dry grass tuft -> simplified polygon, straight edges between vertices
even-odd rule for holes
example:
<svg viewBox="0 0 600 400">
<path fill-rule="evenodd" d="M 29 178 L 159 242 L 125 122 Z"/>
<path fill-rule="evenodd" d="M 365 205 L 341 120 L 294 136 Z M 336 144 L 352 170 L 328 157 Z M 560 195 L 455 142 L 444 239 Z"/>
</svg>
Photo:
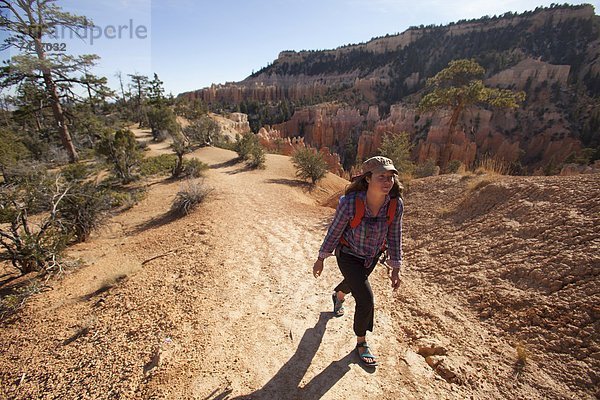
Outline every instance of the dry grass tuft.
<svg viewBox="0 0 600 400">
<path fill-rule="evenodd" d="M 490 157 L 486 157 L 479 161 L 479 165 L 475 169 L 475 174 L 480 175 L 508 175 L 510 171 L 510 167 L 505 161 L 498 159 Z"/>
<path fill-rule="evenodd" d="M 445 205 L 437 208 L 437 212 L 441 217 L 445 217 L 449 216 L 456 211 L 456 208 L 449 205 Z"/>
<path fill-rule="evenodd" d="M 468 192 L 476 191 L 486 186 L 499 180 L 501 176 L 509 174 L 510 169 L 508 164 L 502 160 L 489 157 L 485 157 L 480 161 L 478 166 L 475 169 L 473 173 L 467 172 L 463 175 L 463 179 L 470 180 L 467 185 Z"/>
<path fill-rule="evenodd" d="M 469 192 L 473 192 L 478 190 L 488 185 L 497 181 L 499 176 L 497 175 L 481 175 L 483 176 L 479 176 L 472 180 L 467 184 L 467 189 Z"/>
<path fill-rule="evenodd" d="M 211 189 L 205 186 L 203 182 L 194 182 L 188 181 L 186 187 L 183 187 L 177 194 L 171 206 L 171 214 L 179 216 L 184 216 L 190 213 L 203 202 L 211 191 Z"/>
</svg>

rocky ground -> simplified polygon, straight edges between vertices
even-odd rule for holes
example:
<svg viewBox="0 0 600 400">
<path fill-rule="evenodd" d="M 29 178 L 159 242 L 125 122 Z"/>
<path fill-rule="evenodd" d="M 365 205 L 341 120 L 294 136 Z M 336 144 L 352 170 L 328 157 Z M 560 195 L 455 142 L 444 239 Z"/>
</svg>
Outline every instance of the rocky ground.
<svg viewBox="0 0 600 400">
<path fill-rule="evenodd" d="M 315 281 L 310 270 L 334 209 L 324 206 L 347 182 L 331 175 L 314 190 L 296 179 L 288 157 L 268 154 L 266 170 L 252 171 L 234 162 L 235 152 L 207 147 L 192 154 L 211 166 L 203 183 L 213 189 L 206 203 L 186 218 L 164 218 L 181 183 L 159 180 L 150 183 L 148 198 L 113 219 L 88 242 L 71 247 L 69 254 L 85 264 L 47 283 L 47 289 L 33 296 L 16 315 L 3 321 L 0 337 L 0 399 L 335 399 L 339 398 L 422 399 L 593 399 L 598 397 L 599 346 L 600 176 L 538 177 L 443 176 L 411 181 L 406 191 L 404 228 L 405 269 L 401 288 L 393 293 L 383 265 L 374 272 L 372 281 L 376 297 L 376 329 L 368 338 L 382 365 L 375 372 L 362 368 L 353 352 L 352 320 L 353 300 L 349 297 L 346 317 L 332 318 L 330 292 L 340 278 L 334 259 L 327 259 L 323 276 Z"/>
</svg>

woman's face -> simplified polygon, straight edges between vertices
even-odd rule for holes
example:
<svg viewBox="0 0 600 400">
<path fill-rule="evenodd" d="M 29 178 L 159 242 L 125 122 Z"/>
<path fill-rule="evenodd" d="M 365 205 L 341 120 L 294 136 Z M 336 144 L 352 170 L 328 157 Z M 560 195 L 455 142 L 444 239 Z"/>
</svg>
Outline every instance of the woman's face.
<svg viewBox="0 0 600 400">
<path fill-rule="evenodd" d="M 369 185 L 367 190 L 374 191 L 379 194 L 388 194 L 392 188 L 394 183 L 394 178 L 395 174 L 391 171 L 387 171 L 383 172 L 373 173 L 371 177 L 366 179 Z"/>
</svg>

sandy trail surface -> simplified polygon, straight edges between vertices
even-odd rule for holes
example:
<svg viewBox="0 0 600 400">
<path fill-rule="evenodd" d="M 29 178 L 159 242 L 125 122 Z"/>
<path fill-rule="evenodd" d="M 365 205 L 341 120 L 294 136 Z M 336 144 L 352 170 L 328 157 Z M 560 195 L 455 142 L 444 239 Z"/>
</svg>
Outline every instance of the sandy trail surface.
<svg viewBox="0 0 600 400">
<path fill-rule="evenodd" d="M 267 154 L 267 170 L 249 170 L 235 161 L 235 152 L 205 147 L 192 155 L 211 165 L 203 184 L 213 188 L 206 203 L 185 218 L 173 220 L 166 216 L 172 200 L 183 183 L 158 180 L 150 184 L 148 197 L 130 210 L 111 219 L 110 223 L 90 241 L 71 248 L 70 256 L 84 260 L 87 266 L 69 272 L 59 281 L 50 282 L 49 290 L 33 297 L 19 314 L 2 326 L 0 362 L 0 397 L 19 399 L 242 399 L 364 399 L 376 397 L 380 399 L 592 398 L 589 391 L 575 395 L 566 384 L 530 359 L 525 372 L 515 368 L 514 342 L 472 310 L 459 290 L 444 290 L 443 278 L 432 278 L 426 264 L 436 261 L 421 244 L 431 228 L 412 223 L 410 212 L 405 221 L 406 268 L 400 290 L 393 293 L 383 265 L 378 267 L 371 277 L 376 299 L 375 332 L 367 338 L 382 364 L 374 371 L 362 367 L 354 353 L 352 326 L 354 301 L 349 297 L 344 318 L 332 318 L 330 294 L 341 277 L 333 258 L 326 260 L 324 274 L 316 281 L 310 271 L 334 209 L 318 205 L 343 188 L 346 182 L 332 175 L 314 190 L 297 180 L 288 157 Z M 417 207 L 408 195 L 405 207 Z"/>
</svg>

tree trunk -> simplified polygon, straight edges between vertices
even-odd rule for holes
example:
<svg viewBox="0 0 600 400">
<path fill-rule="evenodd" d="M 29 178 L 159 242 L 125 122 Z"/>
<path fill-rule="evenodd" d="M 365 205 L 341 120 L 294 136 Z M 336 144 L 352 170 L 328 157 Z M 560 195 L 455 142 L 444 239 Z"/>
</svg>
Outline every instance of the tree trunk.
<svg viewBox="0 0 600 400">
<path fill-rule="evenodd" d="M 443 171 L 450 160 L 449 159 L 451 151 L 451 145 L 452 135 L 455 130 L 460 116 L 464 108 L 464 104 L 462 101 L 452 110 L 452 114 L 447 134 L 447 139 L 446 143 L 444 147 L 440 152 L 440 157 L 438 161 L 438 164 Z"/>
<path fill-rule="evenodd" d="M 449 142 L 458 122 L 459 117 L 462 112 L 464 106 L 461 102 L 453 111 L 450 122 L 449 126 L 448 135 L 448 142 Z"/>
<path fill-rule="evenodd" d="M 176 152 L 177 158 L 177 160 L 176 165 L 172 172 L 172 176 L 175 178 L 179 177 L 183 171 L 183 153 Z"/>
<path fill-rule="evenodd" d="M 91 110 L 94 115 L 96 115 L 96 109 L 95 104 L 91 90 L 91 89 L 89 84 L 86 84 L 87 91 L 88 93 L 88 97 L 90 104 Z"/>
<path fill-rule="evenodd" d="M 122 76 L 120 72 L 118 72 L 117 76 L 119 80 L 122 97 L 123 103 L 124 108 L 127 103 L 126 99 L 123 85 Z"/>
<path fill-rule="evenodd" d="M 68 153 L 70 162 L 74 163 L 78 161 L 78 154 L 75 148 L 69 131 L 65 119 L 64 113 L 61 105 L 56 86 L 52 78 L 51 69 L 43 64 L 45 60 L 45 54 L 42 45 L 41 38 L 36 38 L 34 41 L 37 55 L 42 64 L 42 73 L 47 92 L 50 97 L 52 110 L 61 139 L 63 146 Z"/>
<path fill-rule="evenodd" d="M 142 83 L 138 82 L 138 88 L 137 105 L 138 119 L 139 123 L 138 127 L 139 129 L 143 128 L 142 106 L 142 89 L 141 84 Z"/>
<path fill-rule="evenodd" d="M 39 110 L 34 112 L 34 114 L 36 125 L 37 130 L 39 134 L 41 134 L 43 129 L 42 123 L 43 117 L 42 111 L 41 111 L 43 107 L 43 103 L 44 102 L 40 101 Z"/>
<path fill-rule="evenodd" d="M 5 166 L 2 164 L 0 164 L 0 174 L 1 174 L 3 179 L 3 183 L 10 183 L 10 179 L 7 174 L 6 171 Z"/>
</svg>

